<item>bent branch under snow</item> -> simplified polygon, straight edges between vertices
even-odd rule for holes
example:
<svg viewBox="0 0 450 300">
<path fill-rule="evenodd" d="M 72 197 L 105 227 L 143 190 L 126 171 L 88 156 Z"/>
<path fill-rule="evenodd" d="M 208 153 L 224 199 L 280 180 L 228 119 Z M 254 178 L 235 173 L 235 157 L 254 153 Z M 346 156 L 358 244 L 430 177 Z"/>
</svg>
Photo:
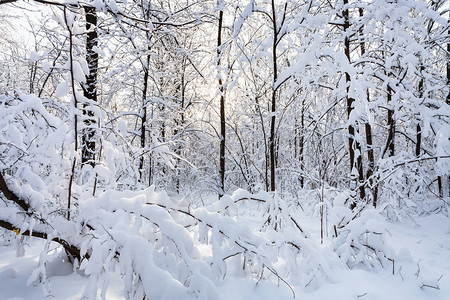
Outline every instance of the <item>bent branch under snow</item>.
<svg viewBox="0 0 450 300">
<path fill-rule="evenodd" d="M 8 187 L 2 173 L 0 171 L 0 191 L 4 194 L 5 198 L 15 203 L 27 213 L 32 218 L 34 214 L 30 206 L 26 201 L 22 199 L 12 191 Z M 81 257 L 79 248 L 71 244 L 65 240 L 58 237 L 56 237 L 51 240 L 60 244 L 66 251 L 69 254 L 80 261 Z M 44 232 L 25 230 L 27 231 L 22 232 L 22 236 L 30 236 L 39 238 L 44 239 L 48 239 L 48 234 Z M 0 220 L 0 227 L 12 231 L 18 230 L 18 226 L 14 226 L 13 224 L 9 222 L 4 220 Z M 35 219 L 42 223 L 41 219 L 37 218 Z"/>
<path fill-rule="evenodd" d="M 12 201 L 22 208 L 26 213 L 28 213 L 30 208 L 30 205 L 24 200 L 19 197 L 9 189 L 3 176 L 1 172 L 0 173 L 0 189 L 8 200 Z"/>
<path fill-rule="evenodd" d="M 60 244 L 64 248 L 66 252 L 79 261 L 81 257 L 80 253 L 80 249 L 75 246 L 70 244 L 66 241 L 63 239 L 56 237 L 51 240 L 53 241 Z M 48 239 L 48 237 L 47 233 L 35 231 L 29 232 L 31 231 L 27 230 L 23 232 L 22 231 L 22 236 L 30 236 L 39 238 L 44 239 Z M 0 227 L 11 231 L 15 231 L 19 229 L 12 224 L 6 221 L 0 220 Z"/>
</svg>

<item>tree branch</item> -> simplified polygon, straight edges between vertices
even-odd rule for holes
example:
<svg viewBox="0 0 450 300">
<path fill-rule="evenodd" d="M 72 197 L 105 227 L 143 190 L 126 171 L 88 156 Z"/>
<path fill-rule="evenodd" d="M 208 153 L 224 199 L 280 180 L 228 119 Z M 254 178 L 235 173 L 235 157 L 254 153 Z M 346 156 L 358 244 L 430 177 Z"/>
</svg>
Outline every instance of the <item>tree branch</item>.
<svg viewBox="0 0 450 300">
<path fill-rule="evenodd" d="M 0 171 L 0 190 L 7 199 L 15 203 L 21 207 L 29 216 L 33 216 L 30 205 L 26 201 L 22 199 L 9 189 L 6 183 L 2 173 Z M 67 253 L 80 261 L 81 256 L 79 248 L 71 244 L 65 240 L 57 237 L 52 239 L 52 241 L 56 242 L 63 246 Z M 32 231 L 27 230 L 21 233 L 24 236 L 31 236 L 43 239 L 47 239 L 48 237 L 47 233 L 44 232 Z M 18 229 L 12 224 L 4 220 L 0 220 L 0 227 L 12 231 L 17 231 Z M 42 222 L 41 220 L 38 221 Z"/>
<path fill-rule="evenodd" d="M 8 200 L 12 201 L 22 208 L 25 212 L 30 213 L 29 211 L 30 209 L 30 205 L 24 200 L 19 197 L 10 190 L 7 185 L 3 176 L 2 172 L 0 172 L 0 189 L 4 195 Z"/>
<path fill-rule="evenodd" d="M 65 240 L 57 237 L 56 237 L 51 240 L 53 241 L 60 244 L 66 251 L 69 254 L 74 258 L 76 258 L 79 262 L 81 257 L 79 248 L 71 244 Z M 31 231 L 27 230 L 21 233 L 22 236 L 29 236 L 36 237 L 42 239 L 47 239 L 48 237 L 47 233 L 43 232 Z M 12 231 L 17 232 L 18 228 L 17 228 L 12 224 L 6 221 L 0 220 L 0 227 Z M 88 258 L 88 255 L 85 256 Z"/>
</svg>

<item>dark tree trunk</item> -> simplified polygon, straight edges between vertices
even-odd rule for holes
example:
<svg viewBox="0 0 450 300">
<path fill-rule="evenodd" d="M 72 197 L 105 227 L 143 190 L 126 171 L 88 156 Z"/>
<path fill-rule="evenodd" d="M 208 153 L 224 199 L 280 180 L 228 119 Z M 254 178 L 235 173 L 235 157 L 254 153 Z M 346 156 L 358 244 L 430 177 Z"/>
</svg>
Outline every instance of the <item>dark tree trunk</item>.
<svg viewBox="0 0 450 300">
<path fill-rule="evenodd" d="M 373 181 L 371 178 L 372 174 L 373 176 L 375 166 L 374 159 L 374 154 L 372 136 L 372 131 L 371 127 L 369 123 L 366 123 L 365 126 L 366 135 L 366 139 L 368 150 L 368 162 L 369 160 L 366 176 L 369 181 L 370 179 L 369 183 L 373 183 Z M 375 208 L 377 204 L 378 191 L 378 185 L 374 186 L 372 191 L 373 195 L 372 203 Z"/>
<path fill-rule="evenodd" d="M 419 123 L 418 122 L 416 129 L 417 130 L 416 137 L 416 146 L 415 151 L 416 157 L 418 157 L 420 156 L 421 148 L 421 140 L 422 136 L 421 127 Z"/>
<path fill-rule="evenodd" d="M 389 156 L 391 157 L 395 155 L 395 129 L 394 110 L 389 108 L 388 112 L 388 116 L 389 136 L 389 146 L 388 148 L 389 152 Z M 392 90 L 388 85 L 388 102 L 391 102 L 392 98 Z"/>
<path fill-rule="evenodd" d="M 174 131 L 175 138 L 182 131 L 185 122 L 184 118 L 185 102 L 185 63 L 183 60 L 183 64 L 181 72 L 181 80 L 180 84 L 176 87 L 177 92 L 180 96 L 180 121 L 176 120 L 176 127 Z M 179 194 L 181 190 L 180 173 L 178 166 L 181 162 L 179 158 L 177 158 L 176 177 L 176 190 Z M 176 148 L 175 152 L 180 158 L 182 153 L 182 146 L 181 141 Z M 181 136 L 177 138 L 181 140 Z"/>
<path fill-rule="evenodd" d="M 355 187 L 359 186 L 359 195 L 361 199 L 365 199 L 365 190 L 363 184 L 358 184 L 358 180 L 361 183 L 364 179 L 363 169 L 362 162 L 361 147 L 360 143 L 355 139 L 355 133 L 357 130 L 353 124 L 349 124 L 348 127 L 349 140 L 348 144 L 349 148 L 350 168 L 350 172 L 353 173 L 353 169 L 356 168 L 358 175 L 358 179 L 353 179 L 351 179 L 355 181 Z M 346 32 L 344 40 L 344 52 L 350 64 L 351 61 L 350 52 L 350 38 L 348 32 L 350 27 L 349 14 L 348 8 L 343 11 L 344 23 L 343 27 L 345 32 Z M 350 74 L 346 73 L 345 75 L 347 86 L 346 90 L 347 114 L 349 118 L 353 110 L 353 106 L 355 99 L 349 96 L 349 92 L 351 79 Z M 348 5 L 348 0 L 344 0 L 344 5 Z M 357 150 L 358 155 L 359 156 L 355 157 L 355 150 Z M 352 178 L 355 176 L 351 175 Z"/>
<path fill-rule="evenodd" d="M 93 111 L 91 107 L 95 105 L 97 101 L 97 91 L 96 86 L 97 82 L 98 64 L 99 59 L 98 54 L 94 49 L 98 45 L 97 22 L 97 17 L 95 8 L 91 7 L 85 7 L 86 25 L 86 29 L 87 33 L 86 38 L 86 60 L 88 65 L 89 73 L 86 77 L 86 82 L 83 87 L 84 97 L 88 99 L 83 105 L 84 122 L 86 127 L 83 131 L 82 136 L 82 153 L 81 157 L 83 165 L 88 164 L 94 167 L 95 165 L 95 152 L 96 145 L 95 138 L 96 132 L 95 128 L 96 124 L 96 120 Z"/>
<path fill-rule="evenodd" d="M 371 188 L 373 181 L 371 178 L 374 172 L 375 164 L 373 144 L 372 133 L 372 128 L 368 120 L 365 124 L 365 131 L 366 141 L 368 150 L 367 154 L 368 156 L 368 163 L 366 175 L 366 180 L 369 180 L 369 185 Z M 372 202 L 373 206 L 376 207 L 377 204 L 378 188 L 377 186 L 374 186 L 372 192 L 372 198 L 373 196 Z M 366 51 L 364 41 L 361 41 L 360 46 L 361 52 L 361 56 L 365 56 L 364 55 Z M 367 102 L 370 102 L 369 90 L 367 90 L 366 96 Z M 363 9 L 359 7 L 359 13 L 360 17 L 363 17 Z M 362 35 L 363 29 L 361 28 L 360 32 Z"/>
<path fill-rule="evenodd" d="M 299 155 L 300 165 L 300 169 L 302 172 L 301 176 L 300 177 L 300 184 L 301 188 L 304 188 L 304 178 L 303 174 L 304 166 L 304 133 L 303 135 L 304 127 L 304 122 L 305 106 L 305 102 L 303 99 L 302 103 L 301 116 L 301 122 L 300 124 L 301 128 L 299 144 Z"/>
<path fill-rule="evenodd" d="M 219 73 L 219 77 L 218 84 L 219 82 L 220 102 L 220 154 L 219 162 L 220 166 L 220 176 L 219 199 L 223 196 L 225 192 L 225 150 L 226 144 L 225 111 L 225 93 L 221 76 Z M 219 15 L 218 33 L 217 42 L 217 65 L 220 72 L 222 49 L 221 51 L 222 41 L 221 42 L 222 37 L 223 10 L 220 10 Z"/>
<path fill-rule="evenodd" d="M 146 143 L 146 133 L 147 111 L 147 94 L 148 86 L 149 70 L 148 66 L 150 62 L 150 55 L 148 55 L 146 60 L 147 64 L 145 68 L 144 69 L 144 78 L 142 94 L 142 106 L 140 114 L 141 118 L 140 145 L 143 151 L 145 147 Z M 140 181 L 143 182 L 145 172 L 144 167 L 144 154 L 141 155 L 139 163 Z"/>
<path fill-rule="evenodd" d="M 442 176 L 438 176 L 438 186 L 439 196 L 442 197 L 444 196 L 444 191 L 442 181 L 443 183 Z M 447 54 L 447 71 L 446 69 L 447 75 L 447 86 L 450 86 L 450 60 Z M 449 105 L 450 105 L 450 90 L 446 98 L 446 104 Z M 450 53 L 450 44 L 448 41 L 447 44 L 447 53 Z M 449 190 L 450 191 L 450 180 L 447 179 L 447 183 L 446 183 Z M 445 196 L 450 196 L 450 192 L 449 193 Z M 448 34 L 450 35 L 450 30 L 448 30 Z"/>
<path fill-rule="evenodd" d="M 276 155 L 275 150 L 275 125 L 276 119 L 275 115 L 276 109 L 276 92 L 277 90 L 275 86 L 278 77 L 277 60 L 277 54 L 278 32 L 275 5 L 275 1 L 273 0 L 271 1 L 272 11 L 273 41 L 272 49 L 273 79 L 272 87 L 271 110 L 271 121 L 269 141 L 270 172 L 270 190 L 275 192 L 276 186 L 276 163 L 275 159 Z"/>
<path fill-rule="evenodd" d="M 391 157 L 395 155 L 395 129 L 394 110 L 392 109 L 388 109 L 387 123 L 388 127 L 388 135 L 383 153 L 382 154 L 382 158 L 387 153 L 385 152 L 389 152 L 389 157 Z M 392 90 L 388 84 L 387 93 L 387 100 L 388 106 L 391 101 L 392 97 Z"/>
<path fill-rule="evenodd" d="M 447 56 L 447 86 L 450 86 L 450 60 Z M 450 91 L 449 91 L 446 98 L 446 102 L 449 106 L 450 104 Z M 447 53 L 450 53 L 450 42 L 447 42 Z M 449 29 L 448 34 L 450 37 L 450 31 Z"/>
<path fill-rule="evenodd" d="M 142 105 L 140 114 L 141 118 L 140 146 L 141 146 L 143 152 L 146 145 L 146 133 L 147 111 L 147 103 L 148 85 L 150 62 L 151 57 L 150 52 L 151 48 L 150 43 L 152 37 L 151 33 L 147 32 L 146 34 L 147 42 L 147 47 L 148 53 L 145 62 L 142 62 L 144 71 L 143 83 L 142 96 Z M 142 183 L 144 182 L 145 168 L 145 164 L 144 153 L 142 154 L 139 161 L 139 171 L 140 177 L 139 181 Z M 148 20 L 150 17 L 150 10 L 148 7 L 142 6 L 144 18 Z M 150 160 L 149 165 L 149 180 L 148 185 L 151 186 L 151 170 L 152 166 Z"/>
<path fill-rule="evenodd" d="M 416 142 L 415 153 L 416 157 L 420 157 L 421 147 L 422 132 L 421 130 L 420 121 L 419 119 L 416 128 Z M 418 84 L 419 98 L 422 98 L 424 93 L 423 91 L 424 85 L 424 80 L 422 76 Z M 422 65 L 420 69 L 422 72 L 424 68 Z"/>
</svg>

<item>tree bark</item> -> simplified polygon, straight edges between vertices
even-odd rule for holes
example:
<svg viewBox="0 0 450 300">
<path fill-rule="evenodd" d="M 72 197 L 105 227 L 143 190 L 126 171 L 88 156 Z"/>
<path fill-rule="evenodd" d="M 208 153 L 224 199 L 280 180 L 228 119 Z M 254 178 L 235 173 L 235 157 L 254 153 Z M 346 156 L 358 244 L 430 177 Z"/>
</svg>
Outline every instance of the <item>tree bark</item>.
<svg viewBox="0 0 450 300">
<path fill-rule="evenodd" d="M 388 113 L 388 123 L 387 121 L 389 128 L 389 139 L 388 143 L 389 147 L 388 146 L 389 152 L 389 156 L 391 157 L 395 155 L 395 129 L 394 110 L 389 108 Z M 388 103 L 391 102 L 392 98 L 392 90 L 388 85 L 388 90 L 387 95 Z"/>
<path fill-rule="evenodd" d="M 388 153 L 389 151 L 389 157 L 391 157 L 395 155 L 395 129 L 394 110 L 392 109 L 388 109 L 387 121 L 388 129 L 388 135 L 384 149 L 382 155 L 383 158 L 387 151 Z M 392 97 L 392 90 L 388 84 L 387 93 L 387 102 L 388 106 L 391 101 Z"/>
<path fill-rule="evenodd" d="M 300 184 L 301 188 L 304 188 L 304 177 L 303 173 L 304 169 L 304 126 L 305 104 L 305 100 L 302 100 L 301 118 L 301 122 L 300 124 L 301 128 L 299 144 L 299 155 L 300 165 L 300 169 L 302 173 L 300 176 Z"/>
<path fill-rule="evenodd" d="M 358 179 L 352 179 L 355 183 L 355 188 L 359 186 L 359 193 L 360 199 L 365 199 L 365 190 L 363 184 L 358 184 L 358 180 L 361 183 L 364 179 L 363 169 L 362 162 L 361 147 L 360 143 L 355 139 L 355 133 L 357 130 L 353 124 L 349 124 L 348 127 L 349 140 L 348 143 L 349 149 L 350 167 L 350 171 L 353 175 L 353 169 L 356 168 L 358 175 Z M 344 52 L 350 64 L 351 61 L 350 52 L 350 38 L 348 34 L 350 28 L 349 11 L 347 7 L 343 12 L 344 19 L 344 23 L 343 28 L 346 33 L 344 39 Z M 353 106 L 355 99 L 349 96 L 351 78 L 349 73 L 346 72 L 345 75 L 347 86 L 346 90 L 347 114 L 349 119 L 353 110 Z M 344 6 L 348 5 L 348 0 L 343 1 Z M 359 156 L 355 157 L 355 150 L 357 150 L 358 155 Z M 355 177 L 351 174 L 351 178 Z"/>
<path fill-rule="evenodd" d="M 96 89 L 98 69 L 98 59 L 99 61 L 98 53 L 94 51 L 98 44 L 97 21 L 97 15 L 94 7 L 88 7 L 84 7 L 86 20 L 86 29 L 87 33 L 86 38 L 86 60 L 88 65 L 89 73 L 86 77 L 86 82 L 83 87 L 84 97 L 88 99 L 83 105 L 83 114 L 85 119 L 84 122 L 86 127 L 83 131 L 82 136 L 82 153 L 81 157 L 83 165 L 88 164 L 95 168 L 95 152 L 96 145 L 95 138 L 96 132 L 95 128 L 96 122 L 94 113 L 91 108 L 97 101 L 97 89 Z"/>
<path fill-rule="evenodd" d="M 140 145 L 143 153 L 146 145 L 146 133 L 147 111 L 147 97 L 148 91 L 149 67 L 151 58 L 150 54 L 151 46 L 150 48 L 151 33 L 146 32 L 147 50 L 148 51 L 145 62 L 141 62 L 143 66 L 144 72 L 143 80 L 142 99 L 142 105 L 140 113 L 141 120 Z M 145 169 L 144 171 L 145 165 L 144 152 L 139 161 L 139 166 L 140 182 L 143 183 L 144 181 Z M 150 11 L 148 7 L 142 6 L 144 18 L 148 20 L 150 17 Z M 148 185 L 151 186 L 151 167 L 152 169 L 151 162 L 149 164 L 149 177 Z"/>
<path fill-rule="evenodd" d="M 140 114 L 141 118 L 140 146 L 143 152 L 146 144 L 146 133 L 147 111 L 147 97 L 148 85 L 149 71 L 150 55 L 147 55 L 146 60 L 146 64 L 144 67 L 143 89 L 142 92 L 142 105 Z M 139 163 L 140 181 L 143 182 L 145 173 L 144 166 L 144 153 L 140 158 Z M 148 167 L 151 168 L 151 166 Z"/>
<path fill-rule="evenodd" d="M 276 109 L 276 93 L 277 89 L 275 86 L 278 77 L 277 58 L 278 29 L 277 26 L 276 18 L 275 1 L 273 0 L 271 1 L 272 11 L 273 40 L 272 50 L 273 78 L 272 86 L 271 109 L 271 122 L 270 127 L 269 146 L 270 168 L 270 190 L 275 192 L 276 186 L 276 166 L 275 155 L 276 157 L 275 148 L 275 129 L 276 115 L 275 117 Z"/>
<path fill-rule="evenodd" d="M 180 77 L 180 82 L 176 88 L 176 94 L 180 96 L 180 121 L 176 120 L 175 119 L 176 125 L 174 132 L 175 138 L 183 129 L 185 122 L 184 109 L 185 111 L 185 89 L 186 87 L 185 78 L 186 65 L 184 59 L 182 63 L 182 68 Z M 178 166 L 180 165 L 181 161 L 178 157 L 176 160 L 176 179 L 175 177 L 176 183 L 176 189 L 177 193 L 180 193 L 181 189 L 180 171 Z M 180 158 L 182 154 L 182 145 L 180 141 L 175 150 L 175 152 Z M 177 138 L 181 140 L 181 136 Z"/>
<path fill-rule="evenodd" d="M 450 86 L 450 60 L 449 56 L 450 50 L 450 42 L 447 42 L 447 68 L 446 72 L 447 78 L 447 86 Z M 439 195 L 440 197 L 444 197 L 444 192 L 443 181 L 442 176 L 438 176 L 437 181 L 438 179 L 438 189 Z M 450 179 L 449 181 L 448 175 L 444 175 L 444 180 L 446 179 L 447 190 L 450 191 Z M 446 98 L 446 104 L 450 106 L 450 91 L 449 91 Z M 447 191 L 445 197 L 450 196 L 450 192 L 448 194 Z M 448 33 L 450 36 L 450 30 L 449 28 Z"/>
<path fill-rule="evenodd" d="M 225 116 L 225 100 L 224 89 L 222 80 L 220 72 L 221 61 L 222 49 L 221 51 L 222 41 L 222 34 L 223 12 L 222 8 L 219 13 L 218 35 L 217 40 L 217 64 L 219 75 L 218 73 L 218 78 L 220 98 L 220 154 L 219 152 L 220 158 L 219 157 L 220 172 L 219 170 L 220 175 L 219 198 L 223 196 L 225 192 L 225 155 L 226 139 Z"/>
<path fill-rule="evenodd" d="M 366 175 L 366 180 L 369 180 L 369 186 L 371 186 L 373 182 L 371 178 L 374 172 L 375 165 L 374 154 L 372 134 L 372 128 L 368 120 L 365 124 L 365 132 L 366 140 L 368 151 L 367 153 L 368 163 Z M 379 187 L 375 186 L 372 191 L 372 198 L 373 196 L 372 203 L 375 208 L 377 204 L 378 188 Z M 360 44 L 361 56 L 365 56 L 364 55 L 366 51 L 363 39 Z M 367 102 L 371 102 L 370 101 L 369 89 L 366 93 L 366 98 Z M 362 8 L 359 8 L 359 14 L 362 18 L 364 13 Z M 363 34 L 363 28 L 361 28 L 360 33 Z"/>
<path fill-rule="evenodd" d="M 449 54 L 447 54 L 447 68 L 446 72 L 447 78 L 447 86 L 450 86 L 450 61 Z M 450 105 L 450 91 L 449 91 L 446 98 L 446 104 L 449 105 Z M 447 42 L 447 53 L 450 53 L 450 42 Z M 448 35 L 450 36 L 450 28 L 448 31 Z"/>
<path fill-rule="evenodd" d="M 420 120 L 418 120 L 418 122 L 416 126 L 416 142 L 415 153 L 416 157 L 420 157 L 421 147 L 422 132 L 420 124 Z M 423 98 L 424 79 L 421 77 L 418 85 L 419 97 L 419 98 Z M 420 69 L 422 72 L 424 68 L 422 65 Z"/>
</svg>

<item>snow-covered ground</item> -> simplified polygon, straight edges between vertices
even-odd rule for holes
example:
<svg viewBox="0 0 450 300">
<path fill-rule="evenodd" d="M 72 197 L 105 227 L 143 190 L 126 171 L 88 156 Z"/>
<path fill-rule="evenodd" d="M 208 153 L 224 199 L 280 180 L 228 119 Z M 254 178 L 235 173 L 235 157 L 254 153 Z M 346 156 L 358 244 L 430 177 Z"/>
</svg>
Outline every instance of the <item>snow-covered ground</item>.
<svg viewBox="0 0 450 300">
<path fill-rule="evenodd" d="M 312 290 L 293 285 L 297 299 L 450 299 L 450 218 L 439 214 L 425 217 L 416 218 L 415 222 L 403 223 L 389 223 L 387 227 L 389 231 L 388 242 L 395 252 L 394 276 L 392 267 L 376 272 L 361 270 L 335 270 L 332 277 L 328 282 L 324 282 L 316 289 Z M 24 256 L 16 257 L 17 250 L 12 242 L 7 239 L 15 236 L 4 235 L 0 243 L 0 299 L 46 299 L 43 287 L 35 282 L 27 285 L 27 281 L 36 266 L 43 246 L 41 241 L 33 240 L 24 247 Z M 224 280 L 218 283 L 218 293 L 222 299 L 244 300 L 253 299 L 292 299 L 292 293 L 286 285 L 272 281 L 265 280 L 258 283 L 256 279 L 249 279 L 229 274 Z M 80 299 L 89 279 L 78 272 L 74 272 L 70 264 L 63 261 L 60 254 L 54 251 L 54 260 L 47 265 L 48 284 L 45 288 L 51 290 L 47 299 Z M 118 274 L 111 274 L 109 287 L 105 299 L 123 299 L 121 278 Z M 317 220 L 311 220 L 311 226 L 317 224 Z"/>
</svg>

